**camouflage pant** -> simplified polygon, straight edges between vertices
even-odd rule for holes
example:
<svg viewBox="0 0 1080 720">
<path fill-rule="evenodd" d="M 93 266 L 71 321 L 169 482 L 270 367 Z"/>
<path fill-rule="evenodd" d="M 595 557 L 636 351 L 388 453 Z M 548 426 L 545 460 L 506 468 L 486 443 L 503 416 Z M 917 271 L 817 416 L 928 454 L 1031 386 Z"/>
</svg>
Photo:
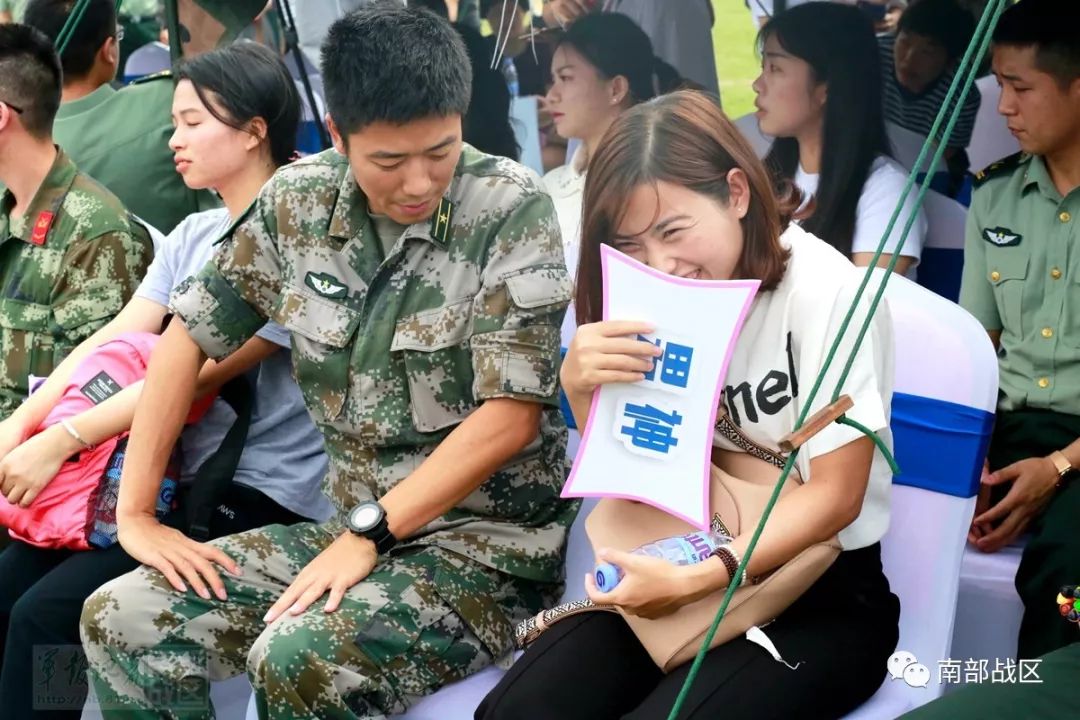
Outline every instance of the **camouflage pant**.
<svg viewBox="0 0 1080 720">
<path fill-rule="evenodd" d="M 213 541 L 241 565 L 242 577 L 223 576 L 229 600 L 203 600 L 192 592 L 177 594 L 157 571 L 143 567 L 104 585 L 87 600 L 82 617 L 81 632 L 94 687 L 105 718 L 211 718 L 207 683 L 247 671 L 254 687 L 260 718 L 379 718 L 404 712 L 411 703 L 448 683 L 467 676 L 506 655 L 510 648 L 513 622 L 551 601 L 552 587 L 525 583 L 438 548 L 422 548 L 383 559 L 366 580 L 351 588 L 337 612 L 324 614 L 322 599 L 298 617 L 284 616 L 268 627 L 261 618 L 298 572 L 337 536 L 341 526 L 304 524 L 289 527 L 273 526 Z"/>
</svg>

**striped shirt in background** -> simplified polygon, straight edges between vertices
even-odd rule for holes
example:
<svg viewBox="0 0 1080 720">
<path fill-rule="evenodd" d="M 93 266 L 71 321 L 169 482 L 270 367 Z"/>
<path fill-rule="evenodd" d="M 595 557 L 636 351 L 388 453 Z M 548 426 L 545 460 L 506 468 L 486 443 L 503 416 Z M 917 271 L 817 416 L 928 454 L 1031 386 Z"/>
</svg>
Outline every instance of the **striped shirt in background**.
<svg viewBox="0 0 1080 720">
<path fill-rule="evenodd" d="M 894 65 L 894 52 L 895 34 L 878 35 L 881 63 L 885 119 L 922 136 L 928 136 L 939 111 L 944 103 L 955 74 L 955 69 L 948 69 L 933 85 L 920 95 L 914 95 L 902 87 L 897 80 Z M 965 148 L 970 144 L 976 116 L 981 100 L 979 90 L 973 85 L 967 96 L 961 113 L 948 144 L 949 148 Z"/>
</svg>

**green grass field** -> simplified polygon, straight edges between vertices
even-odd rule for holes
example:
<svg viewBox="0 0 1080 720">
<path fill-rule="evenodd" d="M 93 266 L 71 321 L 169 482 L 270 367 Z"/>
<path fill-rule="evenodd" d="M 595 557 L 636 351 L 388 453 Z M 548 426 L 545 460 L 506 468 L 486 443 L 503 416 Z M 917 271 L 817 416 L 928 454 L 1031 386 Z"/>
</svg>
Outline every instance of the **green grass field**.
<svg viewBox="0 0 1080 720">
<path fill-rule="evenodd" d="M 724 110 L 733 119 L 752 111 L 754 96 L 751 84 L 758 74 L 760 67 L 754 46 L 755 30 L 749 11 L 742 0 L 712 0 L 716 17 L 713 29 L 713 38 L 719 82 Z"/>
</svg>

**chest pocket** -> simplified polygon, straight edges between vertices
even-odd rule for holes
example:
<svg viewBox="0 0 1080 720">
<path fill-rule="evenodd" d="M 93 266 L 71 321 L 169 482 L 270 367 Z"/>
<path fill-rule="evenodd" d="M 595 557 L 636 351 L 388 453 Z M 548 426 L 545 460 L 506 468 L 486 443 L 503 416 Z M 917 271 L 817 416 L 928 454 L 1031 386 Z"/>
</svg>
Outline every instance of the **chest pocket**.
<svg viewBox="0 0 1080 720">
<path fill-rule="evenodd" d="M 996 249 L 987 253 L 987 276 L 992 284 L 996 302 L 1003 327 L 1018 338 L 1023 338 L 1030 329 L 1024 326 L 1024 303 L 1023 298 L 1030 259 L 1027 250 L 1018 248 Z"/>
<path fill-rule="evenodd" d="M 347 395 L 352 342 L 360 321 L 360 314 L 347 306 L 317 297 L 295 287 L 289 287 L 284 290 L 279 311 L 274 319 L 281 325 L 292 332 L 293 362 L 296 379 L 309 409 L 318 421 L 333 422 L 341 416 Z"/>
<path fill-rule="evenodd" d="M 460 423 L 476 406 L 472 390 L 473 376 L 471 353 L 467 341 L 470 331 L 472 299 L 466 299 L 437 309 L 423 312 L 403 318 L 397 322 L 390 352 L 398 354 L 404 366 L 408 381 L 412 417 L 415 428 L 421 432 L 432 432 Z"/>
<path fill-rule="evenodd" d="M 0 298 L 0 362 L 5 368 L 0 377 L 0 381 L 9 386 L 22 387 L 30 374 L 44 376 L 52 372 L 55 358 L 55 341 L 50 305 L 32 303 L 10 298 Z"/>
</svg>

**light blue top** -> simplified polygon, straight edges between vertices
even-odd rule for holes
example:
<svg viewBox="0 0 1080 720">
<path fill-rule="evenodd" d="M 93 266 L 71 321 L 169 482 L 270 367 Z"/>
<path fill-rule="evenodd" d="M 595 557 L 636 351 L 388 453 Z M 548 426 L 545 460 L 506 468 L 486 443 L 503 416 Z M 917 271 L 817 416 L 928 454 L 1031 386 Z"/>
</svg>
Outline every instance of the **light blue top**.
<svg viewBox="0 0 1080 720">
<path fill-rule="evenodd" d="M 302 395 L 291 374 L 290 333 L 275 323 L 269 323 L 257 333 L 261 337 L 284 348 L 267 358 L 249 372 L 255 392 L 252 416 L 246 443 L 235 476 L 236 482 L 258 489 L 287 509 L 315 520 L 325 520 L 332 512 L 329 502 L 321 493 L 321 483 L 328 469 L 322 437 L 308 415 Z M 135 295 L 168 307 L 170 292 L 185 279 L 198 271 L 211 259 L 214 243 L 230 225 L 227 209 L 220 208 L 190 215 L 164 240 Z M 236 416 L 220 398 L 198 423 L 186 429 L 182 436 L 183 480 L 190 481 L 198 467 L 217 449 Z"/>
</svg>

